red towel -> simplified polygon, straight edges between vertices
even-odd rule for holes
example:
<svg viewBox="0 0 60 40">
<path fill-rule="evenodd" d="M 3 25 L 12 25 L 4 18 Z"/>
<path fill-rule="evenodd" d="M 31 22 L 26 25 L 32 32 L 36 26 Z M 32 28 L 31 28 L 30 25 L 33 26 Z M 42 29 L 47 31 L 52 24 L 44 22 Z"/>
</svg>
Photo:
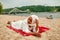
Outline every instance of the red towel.
<svg viewBox="0 0 60 40">
<path fill-rule="evenodd" d="M 14 28 L 11 26 L 7 26 L 8 28 L 24 36 L 31 36 L 32 34 L 31 33 L 27 33 L 19 29 L 19 30 Z M 46 31 L 50 29 L 43 26 L 39 26 L 39 28 L 37 29 L 39 29 L 38 33 L 41 33 Z"/>
</svg>

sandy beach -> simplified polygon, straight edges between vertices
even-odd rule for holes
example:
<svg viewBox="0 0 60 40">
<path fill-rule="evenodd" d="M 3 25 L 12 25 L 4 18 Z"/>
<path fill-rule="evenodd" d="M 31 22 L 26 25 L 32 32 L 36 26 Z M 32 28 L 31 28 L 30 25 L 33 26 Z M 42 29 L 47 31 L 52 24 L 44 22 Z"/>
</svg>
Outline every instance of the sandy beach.
<svg viewBox="0 0 60 40">
<path fill-rule="evenodd" d="M 0 15 L 0 40 L 60 40 L 60 18 L 48 19 L 39 17 L 40 21 L 39 19 L 40 23 L 40 25 L 43 26 L 50 28 L 50 30 L 45 32 L 41 34 L 41 37 L 29 36 L 23 36 L 18 33 L 14 32 L 16 31 L 10 30 L 10 29 L 5 26 L 7 26 L 7 22 L 10 21 L 14 21 L 15 20 L 16 21 L 25 19 L 25 18 L 29 16 L 16 16 L 4 15 Z"/>
</svg>

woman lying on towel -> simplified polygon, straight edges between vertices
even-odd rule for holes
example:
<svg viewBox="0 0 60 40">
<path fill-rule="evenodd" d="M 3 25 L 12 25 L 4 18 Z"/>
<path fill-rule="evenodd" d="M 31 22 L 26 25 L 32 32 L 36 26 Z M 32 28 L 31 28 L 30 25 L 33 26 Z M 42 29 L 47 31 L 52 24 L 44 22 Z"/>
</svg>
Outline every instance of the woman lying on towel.
<svg viewBox="0 0 60 40">
<path fill-rule="evenodd" d="M 39 26 L 39 20 L 38 16 L 34 15 L 29 16 L 27 19 L 26 19 L 13 22 L 9 22 L 7 23 L 11 25 L 10 26 L 6 26 L 9 28 L 17 32 L 18 33 L 19 33 L 24 36 L 27 36 L 32 35 L 40 37 L 41 35 L 40 36 L 41 33 L 47 31 L 45 30 L 49 30 L 50 29 L 45 27 Z"/>
</svg>

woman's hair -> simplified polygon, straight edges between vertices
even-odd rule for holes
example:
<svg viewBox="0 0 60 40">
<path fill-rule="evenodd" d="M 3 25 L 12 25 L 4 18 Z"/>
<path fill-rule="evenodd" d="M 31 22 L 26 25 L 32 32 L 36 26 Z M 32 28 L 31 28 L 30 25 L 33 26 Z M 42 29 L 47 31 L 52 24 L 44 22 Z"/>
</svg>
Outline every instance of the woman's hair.
<svg viewBox="0 0 60 40">
<path fill-rule="evenodd" d="M 27 21 L 28 21 L 28 24 L 31 24 L 32 22 L 32 17 L 29 17 Z"/>
</svg>

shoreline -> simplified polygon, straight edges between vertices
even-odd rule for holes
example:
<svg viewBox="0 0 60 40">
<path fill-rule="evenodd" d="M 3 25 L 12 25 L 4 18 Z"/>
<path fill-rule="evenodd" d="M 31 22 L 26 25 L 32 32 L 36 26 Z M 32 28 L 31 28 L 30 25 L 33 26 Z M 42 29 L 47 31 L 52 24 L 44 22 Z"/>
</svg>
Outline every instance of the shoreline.
<svg viewBox="0 0 60 40">
<path fill-rule="evenodd" d="M 34 12 L 29 13 L 31 14 L 27 13 L 21 13 L 17 14 L 19 13 L 15 14 L 1 14 L 4 15 L 16 16 L 25 16 L 36 15 L 40 17 L 47 17 L 51 15 L 54 17 L 52 18 L 60 18 L 60 12 L 53 13 L 49 12 L 36 12 L 38 13 Z"/>
</svg>

